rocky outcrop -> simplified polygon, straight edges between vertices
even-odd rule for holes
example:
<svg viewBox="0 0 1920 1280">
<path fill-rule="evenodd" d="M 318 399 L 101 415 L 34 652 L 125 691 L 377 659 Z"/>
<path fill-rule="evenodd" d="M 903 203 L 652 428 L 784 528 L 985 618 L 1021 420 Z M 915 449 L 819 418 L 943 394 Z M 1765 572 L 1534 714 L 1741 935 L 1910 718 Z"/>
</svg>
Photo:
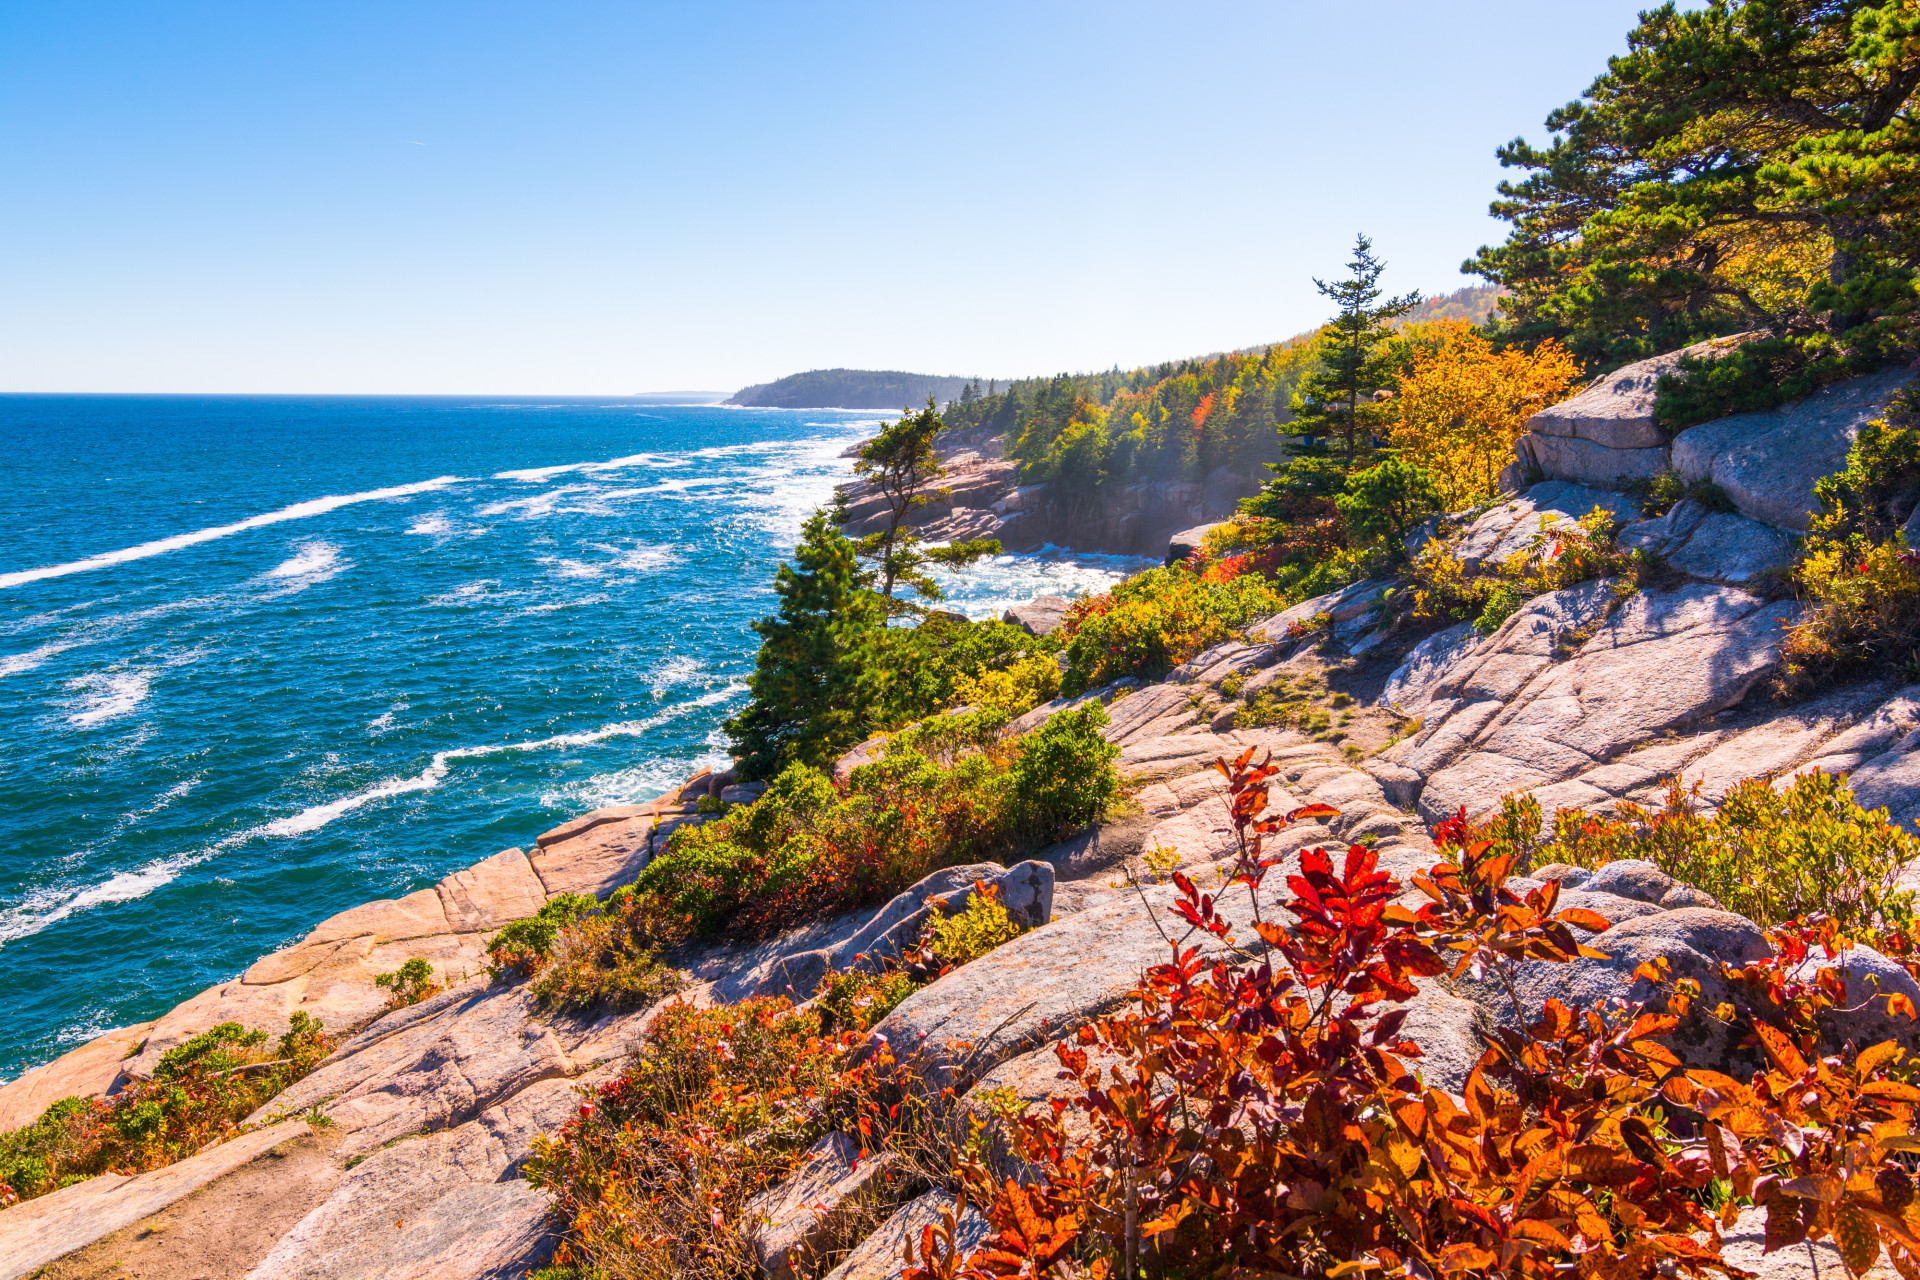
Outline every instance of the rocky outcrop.
<svg viewBox="0 0 1920 1280">
<path fill-rule="evenodd" d="M 1011 625 L 1019 626 L 1029 634 L 1039 638 L 1049 635 L 1063 624 L 1073 602 L 1064 597 L 1053 595 L 1042 595 L 1022 605 L 1010 607 L 1004 612 L 1002 620 Z"/>
<path fill-rule="evenodd" d="M 1737 345 L 1746 335 L 1714 340 L 1633 364 L 1607 375 L 1576 397 L 1533 415 L 1515 449 L 1515 464 L 1504 483 L 1524 485 L 1528 476 L 1617 489 L 1673 471 L 1685 482 L 1709 481 L 1723 490 L 1741 517 L 1791 533 L 1806 532 L 1810 514 L 1818 511 L 1813 484 L 1840 469 L 1860 425 L 1881 415 L 1895 392 L 1914 380 L 1914 370 L 1898 369 L 1832 384 L 1797 402 L 1761 412 L 1739 414 L 1696 425 L 1671 436 L 1654 418 L 1657 382 L 1687 354 L 1709 356 Z M 1709 538 L 1725 539 L 1736 536 L 1724 526 Z"/>
<path fill-rule="evenodd" d="M 1261 478 L 1221 468 L 1200 480 L 1166 479 L 1124 486 L 1106 493 L 1094 507 L 1056 495 L 1047 484 L 1020 485 L 1017 464 L 1001 458 L 998 441 L 969 439 L 967 443 L 943 442 L 941 453 L 946 472 L 938 492 L 910 512 L 906 523 L 929 542 L 997 538 L 1008 551 L 1035 551 L 1052 544 L 1084 552 L 1161 557 L 1174 533 L 1233 516 L 1241 500 L 1258 492 Z M 858 482 L 842 487 L 848 518 L 844 531 L 855 537 L 884 528 L 890 518 L 885 498 Z"/>
</svg>

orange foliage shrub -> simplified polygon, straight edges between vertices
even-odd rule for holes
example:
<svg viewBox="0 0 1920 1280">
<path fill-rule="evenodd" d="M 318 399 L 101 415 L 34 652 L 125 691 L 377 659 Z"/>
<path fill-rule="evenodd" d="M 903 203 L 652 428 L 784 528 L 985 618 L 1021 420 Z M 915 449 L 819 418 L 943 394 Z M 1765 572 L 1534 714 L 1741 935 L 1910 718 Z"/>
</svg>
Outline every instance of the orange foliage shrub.
<svg viewBox="0 0 1920 1280">
<path fill-rule="evenodd" d="M 1563 962 L 1596 954 L 1572 930 L 1603 934 L 1608 923 L 1585 911 L 1558 909 L 1555 882 L 1519 897 L 1506 884 L 1513 860 L 1460 823 L 1439 864 L 1413 882 L 1428 901 L 1416 913 L 1395 902 L 1404 887 L 1356 845 L 1338 867 L 1325 849 L 1305 852 L 1281 924 L 1260 917 L 1258 891 L 1281 857 L 1264 853 L 1264 839 L 1304 813 L 1265 817 L 1270 765 L 1251 765 L 1251 752 L 1218 768 L 1228 777 L 1239 855 L 1223 893 L 1250 892 L 1264 957 L 1240 962 L 1188 946 L 1198 932 L 1231 938 L 1216 898 L 1180 876 L 1174 910 L 1187 929 L 1133 993 L 1131 1010 L 1095 1021 L 1055 1050 L 1077 1094 L 1019 1118 L 1013 1140 L 1034 1176 L 996 1183 L 977 1159 L 962 1166 L 963 1198 L 982 1206 L 996 1234 L 965 1257 L 953 1248 L 955 1213 L 910 1244 L 909 1280 L 1207 1275 L 1593 1277 L 1744 1275 L 1719 1257 L 1720 1233 L 1747 1203 L 1764 1207 L 1768 1248 L 1830 1237 L 1857 1272 L 1886 1252 L 1905 1276 L 1920 1275 L 1920 1209 L 1906 1164 L 1919 1094 L 1895 1045 L 1814 1058 L 1774 1026 L 1752 1026 L 1770 1066 L 1747 1081 L 1685 1067 L 1663 1041 L 1699 993 L 1695 983 L 1674 983 L 1664 1011 L 1621 1003 L 1579 1012 L 1556 1001 L 1494 1035 L 1457 1099 L 1415 1074 L 1420 1049 L 1401 1034 L 1418 979 L 1449 971 L 1502 977 L 1516 960 Z M 1070 1137 L 1066 1111 L 1079 1111 L 1085 1138 Z M 1650 963 L 1635 977 L 1666 978 Z"/>
</svg>

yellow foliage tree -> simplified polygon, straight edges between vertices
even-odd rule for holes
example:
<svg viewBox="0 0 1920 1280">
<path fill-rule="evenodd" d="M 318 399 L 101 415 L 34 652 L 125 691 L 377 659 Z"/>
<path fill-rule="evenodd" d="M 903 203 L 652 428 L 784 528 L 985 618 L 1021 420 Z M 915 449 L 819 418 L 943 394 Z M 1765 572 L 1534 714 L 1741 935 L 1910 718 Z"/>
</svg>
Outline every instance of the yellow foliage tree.
<svg viewBox="0 0 1920 1280">
<path fill-rule="evenodd" d="M 1407 337 L 1418 354 L 1401 381 L 1393 403 L 1392 441 L 1409 461 L 1430 471 L 1449 510 L 1495 495 L 1497 479 L 1530 415 L 1565 398 L 1581 377 L 1581 364 L 1554 340 L 1543 341 L 1530 352 L 1517 348 L 1499 350 L 1467 321 L 1440 321 L 1410 327 Z"/>
</svg>

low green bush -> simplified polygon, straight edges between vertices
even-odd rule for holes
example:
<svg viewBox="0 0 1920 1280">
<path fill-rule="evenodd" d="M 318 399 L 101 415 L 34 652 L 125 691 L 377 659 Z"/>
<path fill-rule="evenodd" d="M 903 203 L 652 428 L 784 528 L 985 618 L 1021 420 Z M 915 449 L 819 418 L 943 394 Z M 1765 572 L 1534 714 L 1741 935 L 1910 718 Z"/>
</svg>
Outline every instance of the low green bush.
<svg viewBox="0 0 1920 1280">
<path fill-rule="evenodd" d="M 492 980 L 531 975 L 544 963 L 561 928 L 582 916 L 597 911 L 599 904 L 592 895 L 565 893 L 556 896 L 543 905 L 534 917 L 509 923 L 488 942 L 487 972 Z"/>
<path fill-rule="evenodd" d="M 1765 778 L 1746 779 L 1729 789 L 1715 814 L 1707 814 L 1698 794 L 1675 781 L 1659 811 L 1623 802 L 1607 817 L 1563 808 L 1544 831 L 1539 803 L 1530 796 L 1506 798 L 1500 815 L 1475 833 L 1518 857 L 1522 866 L 1557 863 L 1596 868 L 1620 859 L 1648 859 L 1677 880 L 1709 893 L 1727 909 L 1768 927 L 1823 915 L 1849 931 L 1908 930 L 1913 922 L 1914 894 L 1896 887 L 1901 867 L 1920 853 L 1914 837 L 1889 820 L 1887 809 L 1866 810 L 1856 802 L 1843 775 L 1811 770 L 1777 792 Z"/>
<path fill-rule="evenodd" d="M 1099 732 L 1108 723 L 1103 709 L 1090 704 L 1057 714 L 1038 730 L 1017 739 L 1002 736 L 1007 714 L 999 709 L 936 717 L 893 736 L 878 759 L 852 772 L 843 790 L 817 771 L 794 766 L 783 772 L 760 800 L 734 809 L 718 821 L 680 831 L 636 880 L 635 890 L 659 899 L 658 919 L 682 924 L 689 935 L 710 934 L 724 927 L 758 938 L 800 921 L 882 902 L 938 868 L 971 862 L 1012 859 L 1053 841 L 1096 818 L 1117 795 L 1116 750 Z"/>
<path fill-rule="evenodd" d="M 0 1208 L 106 1172 L 132 1174 L 164 1166 L 239 1133 L 241 1121 L 318 1065 L 334 1048 L 321 1023 L 302 1011 L 293 1013 L 287 1032 L 268 1048 L 269 1034 L 224 1022 L 161 1055 L 150 1080 L 136 1080 L 112 1098 L 67 1098 L 56 1101 L 32 1125 L 0 1136 Z"/>
<path fill-rule="evenodd" d="M 433 981 L 433 971 L 430 962 L 422 958 L 412 958 L 403 963 L 397 971 L 377 975 L 373 978 L 375 985 L 390 991 L 388 1009 L 408 1008 L 441 991 L 443 986 Z"/>
<path fill-rule="evenodd" d="M 1264 579 L 1251 573 L 1224 581 L 1209 581 L 1182 566 L 1148 570 L 1115 586 L 1110 592 L 1078 601 L 1060 630 L 1068 660 L 1060 691 L 1070 696 L 1126 676 L 1155 679 L 1212 646 L 1234 637 L 1251 623 L 1284 610 L 1289 600 Z"/>
</svg>

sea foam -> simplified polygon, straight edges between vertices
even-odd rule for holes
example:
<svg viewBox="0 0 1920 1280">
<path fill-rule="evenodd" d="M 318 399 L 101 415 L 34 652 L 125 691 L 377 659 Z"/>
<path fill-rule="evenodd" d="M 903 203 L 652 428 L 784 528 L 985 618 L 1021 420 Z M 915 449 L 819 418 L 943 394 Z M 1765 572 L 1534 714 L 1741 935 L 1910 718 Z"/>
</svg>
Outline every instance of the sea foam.
<svg viewBox="0 0 1920 1280">
<path fill-rule="evenodd" d="M 174 551 L 273 524 L 317 516 L 351 504 L 404 497 L 443 488 L 461 482 L 460 476 L 442 476 L 432 480 L 346 495 L 329 495 L 235 522 L 157 540 L 71 562 L 0 575 L 0 589 L 66 575 L 102 569 Z"/>
</svg>

